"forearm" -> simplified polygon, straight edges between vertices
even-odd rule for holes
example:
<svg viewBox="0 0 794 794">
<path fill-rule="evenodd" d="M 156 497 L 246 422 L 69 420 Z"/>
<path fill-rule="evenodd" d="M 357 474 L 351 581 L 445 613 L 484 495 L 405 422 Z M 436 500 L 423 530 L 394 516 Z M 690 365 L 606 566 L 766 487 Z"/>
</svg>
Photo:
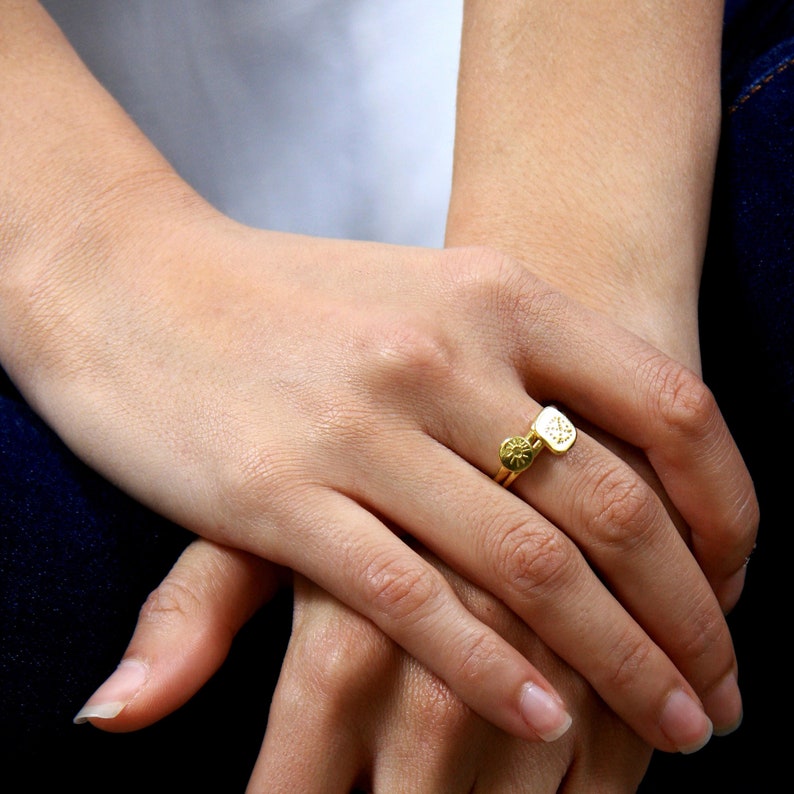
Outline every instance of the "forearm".
<svg viewBox="0 0 794 794">
<path fill-rule="evenodd" d="M 523 738 L 553 740 L 569 725 L 552 687 L 524 656 L 466 609 L 441 576 L 402 541 L 403 532 L 501 599 L 597 688 L 604 700 L 651 744 L 669 750 L 700 747 L 710 728 L 690 680 L 705 694 L 731 673 L 735 659 L 719 605 L 652 490 L 620 459 L 583 433 L 569 467 L 554 466 L 531 507 L 490 481 L 497 439 L 538 412 L 537 396 L 552 395 L 585 419 L 613 433 L 617 416 L 626 442 L 657 456 L 665 486 L 692 527 L 729 526 L 747 541 L 713 567 L 715 581 L 733 573 L 749 550 L 750 519 L 721 520 L 747 488 L 740 461 L 702 384 L 631 334 L 540 283 L 509 257 L 282 235 L 245 227 L 200 204 L 81 65 L 36 5 L 4 3 L 4 105 L 23 109 L 10 115 L 0 145 L 10 161 L 0 183 L 8 252 L 0 295 L 0 359 L 45 420 L 80 458 L 150 508 L 204 537 L 292 568 L 371 621 L 437 675 L 485 719 Z M 657 383 L 674 380 L 687 410 L 659 401 Z M 709 708 L 723 724 L 736 722 L 736 685 L 727 707 Z M 712 477 L 711 460 L 728 461 L 731 476 Z M 603 516 L 617 518 L 608 531 L 617 543 L 602 542 Z M 539 310 L 551 297 L 567 321 Z M 614 494 L 629 493 L 639 508 L 626 511 Z M 621 582 L 620 601 L 602 581 Z M 593 552 L 594 574 L 576 539 Z M 561 488 L 577 493 L 577 500 L 560 500 Z M 554 358 L 534 355 L 544 345 Z M 662 648 L 651 637 L 671 638 Z"/>
<path fill-rule="evenodd" d="M 697 349 L 670 349 L 674 337 L 696 339 L 696 305 L 719 128 L 719 61 L 722 3 L 684 0 L 638 3 L 627 0 L 597 3 L 544 0 L 466 0 L 464 16 L 454 177 L 448 229 L 448 245 L 480 243 L 502 248 L 529 262 L 534 272 L 626 325 L 695 367 Z"/>
<path fill-rule="evenodd" d="M 48 365 L 49 340 L 55 332 L 68 337 L 69 315 L 77 317 L 79 307 L 59 306 L 57 295 L 63 282 L 92 279 L 92 275 L 131 254 L 123 244 L 131 239 L 146 240 L 146 227 L 166 224 L 160 197 L 180 195 L 181 200 L 193 195 L 123 110 L 88 71 L 54 23 L 37 2 L 0 0 L 0 74 L 0 108 L 3 116 L 0 126 L 0 362 L 35 400 L 37 372 Z M 138 234 L 127 235 L 134 222 Z"/>
</svg>

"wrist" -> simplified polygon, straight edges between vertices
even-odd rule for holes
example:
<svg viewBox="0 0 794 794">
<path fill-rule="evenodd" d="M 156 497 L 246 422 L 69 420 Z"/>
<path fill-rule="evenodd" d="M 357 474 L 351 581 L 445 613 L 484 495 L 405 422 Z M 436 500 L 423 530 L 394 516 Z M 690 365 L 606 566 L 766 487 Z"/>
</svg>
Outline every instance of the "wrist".
<svg viewBox="0 0 794 794">
<path fill-rule="evenodd" d="M 549 0 L 469 0 L 464 16 L 453 181 L 447 232 L 447 245 L 488 245 L 526 261 L 536 275 L 623 324 L 692 367 L 697 361 L 697 299 L 720 124 L 719 68 L 721 20 L 719 4 L 687 2 L 647 7 L 628 2 L 565 9 Z"/>
<path fill-rule="evenodd" d="M 208 208 L 181 179 L 83 65 L 60 32 L 37 3 L 3 6 L 3 36 L 0 40 L 0 66 L 4 72 L 0 92 L 3 123 L 0 127 L 0 363 L 34 404 L 43 373 L 77 366 L 72 352 L 91 324 L 81 325 L 102 295 L 102 286 L 118 275 L 119 286 L 128 283 L 157 255 L 158 241 L 165 239 L 199 207 Z"/>
</svg>

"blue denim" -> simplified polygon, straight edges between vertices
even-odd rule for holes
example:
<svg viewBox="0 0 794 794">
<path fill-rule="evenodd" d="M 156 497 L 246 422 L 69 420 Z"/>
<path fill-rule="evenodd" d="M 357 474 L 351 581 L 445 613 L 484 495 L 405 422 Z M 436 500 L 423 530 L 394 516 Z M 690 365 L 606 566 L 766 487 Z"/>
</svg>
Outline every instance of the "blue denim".
<svg viewBox="0 0 794 794">
<path fill-rule="evenodd" d="M 0 758 L 5 779 L 22 774 L 21 791 L 44 791 L 57 786 L 89 792 L 243 791 L 264 731 L 269 700 L 289 631 L 290 602 L 287 595 L 263 611 L 241 634 L 226 665 L 195 700 L 156 727 L 122 737 L 71 724 L 71 717 L 115 665 L 127 643 L 140 606 L 192 536 L 137 504 L 77 460 L 32 411 L 0 371 L 0 682 Z M 780 733 L 785 730 L 790 673 L 784 666 L 784 641 L 790 622 L 790 594 L 784 587 L 782 536 L 789 530 L 790 453 L 794 420 L 794 320 L 791 309 L 794 290 L 794 11 L 791 3 L 727 2 L 724 69 L 724 125 L 701 300 L 704 377 L 714 391 L 756 482 L 762 509 L 761 534 L 749 568 L 745 595 L 731 617 L 745 702 L 743 727 L 691 756 L 656 754 L 640 792 L 772 792 L 790 775 Z M 773 453 L 777 448 L 785 455 L 780 465 Z"/>
<path fill-rule="evenodd" d="M 791 607 L 789 557 L 783 551 L 783 537 L 791 524 L 792 467 L 790 453 L 794 439 L 794 123 L 794 3 L 742 0 L 727 3 L 723 66 L 723 128 L 700 304 L 704 377 L 715 394 L 753 476 L 761 505 L 761 523 L 757 547 L 748 566 L 745 594 L 729 619 L 737 652 L 745 712 L 741 728 L 730 736 L 713 739 L 703 750 L 689 757 L 656 755 L 640 791 L 644 794 L 666 794 L 671 791 L 712 791 L 761 794 L 780 790 L 779 780 L 791 779 L 789 749 L 783 745 L 789 705 L 790 659 L 784 648 Z"/>
<path fill-rule="evenodd" d="M 71 724 L 72 717 L 97 686 L 114 669 L 129 640 L 140 607 L 193 536 L 138 504 L 79 461 L 29 408 L 0 369 L 0 713 L 0 767 L 5 782 L 20 773 L 19 791 L 43 792 L 62 788 L 92 792 L 243 791 L 264 734 L 269 701 L 289 634 L 291 605 L 286 592 L 261 612 L 241 634 L 225 667 L 188 706 L 151 729 L 122 737 Z"/>
</svg>

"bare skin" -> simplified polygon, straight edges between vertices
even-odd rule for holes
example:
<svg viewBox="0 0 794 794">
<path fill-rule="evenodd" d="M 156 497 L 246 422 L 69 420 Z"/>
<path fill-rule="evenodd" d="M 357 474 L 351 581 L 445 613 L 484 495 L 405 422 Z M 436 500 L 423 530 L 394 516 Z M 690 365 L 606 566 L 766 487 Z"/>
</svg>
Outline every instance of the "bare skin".
<svg viewBox="0 0 794 794">
<path fill-rule="evenodd" d="M 659 20 L 672 40 L 653 34 L 658 47 L 671 47 L 696 20 L 702 35 L 692 49 L 660 63 L 656 47 L 645 73 L 634 76 L 649 91 L 634 99 L 653 102 L 642 117 L 664 120 L 664 130 L 678 129 L 680 134 L 645 135 L 643 149 L 635 147 L 637 109 L 608 103 L 593 87 L 613 90 L 601 73 L 579 87 L 592 98 L 579 125 L 552 124 L 560 92 L 542 93 L 551 82 L 538 63 L 513 62 L 543 54 L 541 45 L 527 46 L 527 19 L 494 11 L 496 3 L 467 4 L 455 178 L 449 230 L 449 244 L 486 243 L 519 257 L 537 253 L 526 266 L 598 310 L 609 314 L 699 372 L 696 297 L 714 154 L 716 119 L 702 108 L 714 108 L 715 9 L 691 13 Z M 645 772 L 651 750 L 612 712 L 576 672 L 554 655 L 501 604 L 436 560 L 432 562 L 441 569 L 468 607 L 547 673 L 575 716 L 572 729 L 551 745 L 518 741 L 473 714 L 443 683 L 357 615 L 302 578 L 295 581 L 296 615 L 293 635 L 272 709 L 265 743 L 249 791 L 348 792 L 354 782 L 373 791 L 625 792 L 634 790 Z M 229 598 L 230 569 L 247 564 L 244 557 L 200 541 L 180 561 L 162 587 L 168 593 L 173 576 L 180 584 L 165 621 L 160 609 L 163 599 L 155 593 L 143 613 L 127 656 L 147 660 L 150 681 L 116 719 L 93 722 L 109 730 L 129 730 L 149 723 L 175 705 L 167 695 L 202 682 L 173 658 L 181 636 L 191 637 L 197 627 L 224 626 L 225 640 L 204 642 L 204 650 L 229 645 L 229 627 L 240 626 L 246 597 Z M 738 520 L 695 525 L 703 530 L 693 535 L 663 490 L 643 450 L 623 445 L 594 427 L 591 432 L 636 469 L 659 493 L 681 532 L 709 571 L 723 607 L 730 610 L 741 590 L 742 519 L 753 515 L 754 498 L 738 499 Z M 557 13 L 558 41 L 534 18 L 538 39 L 588 54 Z M 596 59 L 618 72 L 620 55 L 638 56 L 614 33 L 597 41 L 615 46 L 609 58 Z M 712 713 L 721 711 L 724 730 L 735 717 L 735 694 L 713 698 Z M 604 176 L 603 167 L 620 161 L 623 157 L 632 187 Z M 551 144 L 577 161 L 568 170 L 540 154 Z M 536 469 L 519 481 L 516 489 L 529 501 L 535 498 Z M 663 87 L 688 78 L 704 91 L 667 93 Z M 204 566 L 218 556 L 228 562 L 220 576 L 209 577 Z M 565 113 L 581 110 L 582 96 L 562 94 Z M 195 599 L 179 598 L 211 580 L 214 590 Z M 555 140 L 544 140 L 533 121 L 542 115 Z M 509 49 L 480 45 L 496 39 L 522 44 Z M 305 703 L 311 702 L 325 719 L 307 719 Z M 609 17 L 626 23 L 631 14 L 608 8 Z M 543 3 L 523 3 L 522 10 L 542 13 Z M 679 144 L 684 136 L 699 144 L 691 151 Z M 636 221 L 627 229 L 615 224 L 614 217 Z M 559 193 L 550 189 L 556 178 L 562 185 Z M 628 25 L 631 36 L 643 29 Z"/>
<path fill-rule="evenodd" d="M 575 716 L 571 729 L 553 743 L 527 741 L 507 734 L 474 713 L 443 682 L 387 638 L 378 628 L 302 577 L 295 578 L 295 610 L 292 635 L 270 711 L 266 737 L 247 789 L 250 794 L 286 794 L 297 790 L 311 794 L 349 794 L 350 790 L 459 794 L 579 793 L 618 794 L 635 790 L 647 768 L 652 749 L 612 712 L 577 673 L 559 659 L 504 605 L 424 552 L 423 556 L 441 571 L 469 609 L 545 670 Z M 147 599 L 119 673 L 91 701 L 114 705 L 116 717 L 91 718 L 97 727 L 118 733 L 142 728 L 173 711 L 190 698 L 220 665 L 237 630 L 280 584 L 281 573 L 258 557 L 199 539 L 185 551 L 161 586 Z"/>
<path fill-rule="evenodd" d="M 621 457 L 584 431 L 571 454 L 533 467 L 531 491 L 507 492 L 492 482 L 495 444 L 528 426 L 544 402 L 558 401 L 591 426 L 645 452 L 693 537 L 710 536 L 714 524 L 735 540 L 727 560 L 723 546 L 698 548 L 698 560 L 719 592 L 751 547 L 756 523 L 751 482 L 713 400 L 696 374 L 648 343 L 531 275 L 524 264 L 489 247 L 433 251 L 282 235 L 242 227 L 212 210 L 176 176 L 82 66 L 35 2 L 4 2 L 2 105 L 12 109 L 1 132 L 2 264 L 0 359 L 26 397 L 77 454 L 143 502 L 201 535 L 294 569 L 365 617 L 441 679 L 475 712 L 510 734 L 529 739 L 558 737 L 568 718 L 550 682 L 518 650 L 466 608 L 443 576 L 400 537 L 406 532 L 467 578 L 502 600 L 594 688 L 648 743 L 665 750 L 692 749 L 709 737 L 711 718 L 727 726 L 741 714 L 736 687 L 717 704 L 700 703 L 732 676 L 736 664 L 719 603 L 659 496 Z M 633 564 L 618 598 L 602 582 L 624 581 L 627 547 Z M 682 618 L 683 629 L 669 633 L 670 615 Z M 603 532 L 620 542 L 604 546 Z"/>
</svg>

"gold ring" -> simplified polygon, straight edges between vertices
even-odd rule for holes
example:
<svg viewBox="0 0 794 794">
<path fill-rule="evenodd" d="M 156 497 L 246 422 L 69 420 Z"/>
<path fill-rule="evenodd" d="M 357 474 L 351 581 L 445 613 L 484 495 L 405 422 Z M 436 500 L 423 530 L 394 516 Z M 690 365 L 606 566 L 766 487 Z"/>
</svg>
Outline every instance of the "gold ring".
<svg viewBox="0 0 794 794">
<path fill-rule="evenodd" d="M 560 455 L 569 450 L 576 440 L 576 428 L 566 416 L 553 406 L 548 406 L 543 408 L 534 421 L 528 433 L 524 436 L 509 437 L 502 442 L 499 449 L 500 468 L 493 480 L 507 489 L 520 474 L 531 466 L 540 451 L 547 447 L 553 454 Z"/>
</svg>

